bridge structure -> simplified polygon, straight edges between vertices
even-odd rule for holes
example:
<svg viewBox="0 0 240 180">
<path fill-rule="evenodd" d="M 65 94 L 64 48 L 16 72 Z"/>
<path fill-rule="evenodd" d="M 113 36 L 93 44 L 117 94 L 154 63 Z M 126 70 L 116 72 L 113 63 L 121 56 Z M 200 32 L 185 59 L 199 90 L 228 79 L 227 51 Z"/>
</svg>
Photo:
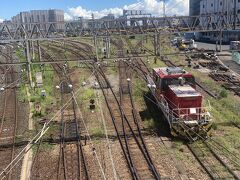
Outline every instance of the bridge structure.
<svg viewBox="0 0 240 180">
<path fill-rule="evenodd" d="M 123 19 L 119 18 L 114 20 L 104 20 L 98 19 L 83 21 L 60 22 L 54 23 L 34 23 L 26 24 L 24 23 L 20 24 L 4 23 L 0 24 L 0 43 L 6 43 L 19 41 L 34 40 L 59 39 L 63 38 L 76 37 L 105 37 L 119 35 L 132 35 L 157 34 L 172 33 L 187 32 L 197 32 L 218 31 L 227 30 L 238 29 L 240 25 L 240 21 L 238 16 L 221 14 L 209 14 L 211 15 L 191 16 L 184 16 L 162 17 L 145 17 L 139 18 Z"/>
<path fill-rule="evenodd" d="M 106 47 L 106 56 L 110 58 L 110 43 L 112 37 L 121 36 L 136 36 L 134 35 L 153 37 L 154 55 L 160 57 L 161 49 L 160 37 L 162 37 L 166 34 L 171 34 L 187 32 L 219 32 L 219 38 L 221 38 L 221 32 L 227 30 L 240 29 L 240 16 L 231 14 L 208 14 L 210 15 L 190 16 L 155 17 L 146 17 L 125 19 L 117 18 L 119 19 L 110 20 L 94 19 L 83 21 L 75 21 L 51 23 L 24 23 L 20 24 L 8 23 L 0 23 L 0 44 L 21 42 L 25 45 L 26 58 L 26 62 L 21 62 L 20 65 L 24 63 L 29 65 L 33 63 L 31 59 L 30 51 L 34 49 L 33 44 L 37 41 L 38 46 L 40 40 L 55 40 L 66 39 L 75 37 L 86 38 L 92 38 L 96 49 L 96 39 L 101 38 L 104 40 Z M 3 62 L 1 65 L 5 65 Z"/>
</svg>

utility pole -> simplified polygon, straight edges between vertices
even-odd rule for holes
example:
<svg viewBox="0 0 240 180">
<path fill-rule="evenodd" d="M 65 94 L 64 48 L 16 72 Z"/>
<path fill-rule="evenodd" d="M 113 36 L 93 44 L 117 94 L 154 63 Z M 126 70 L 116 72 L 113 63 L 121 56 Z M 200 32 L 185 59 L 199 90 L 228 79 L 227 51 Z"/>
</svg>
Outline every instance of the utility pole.
<svg viewBox="0 0 240 180">
<path fill-rule="evenodd" d="M 159 32 L 155 31 L 154 36 L 154 52 L 156 56 L 160 56 L 160 36 Z"/>
<path fill-rule="evenodd" d="M 221 28 L 220 33 L 220 48 L 219 50 L 221 53 L 222 49 L 222 44 L 223 32 Z"/>
<path fill-rule="evenodd" d="M 34 61 L 35 57 L 35 52 L 34 41 L 30 41 L 33 43 L 31 43 L 32 47 L 32 58 Z"/>
<path fill-rule="evenodd" d="M 97 39 L 97 35 L 94 35 L 93 39 L 94 43 L 95 50 L 96 56 L 96 61 L 98 61 L 98 50 Z"/>
<path fill-rule="evenodd" d="M 166 6 L 165 2 L 167 1 L 163 0 L 163 17 L 166 17 Z"/>
<path fill-rule="evenodd" d="M 41 57 L 41 48 L 39 42 L 39 40 L 37 40 L 38 53 L 39 61 L 40 63 L 42 58 Z"/>
<path fill-rule="evenodd" d="M 106 54 L 106 58 L 110 58 L 110 36 L 107 36 L 105 39 L 105 44 Z"/>
<path fill-rule="evenodd" d="M 33 87 L 32 75 L 31 70 L 31 62 L 30 47 L 30 42 L 31 41 L 27 40 L 25 42 L 25 53 L 28 64 L 28 68 L 26 69 L 28 69 L 29 79 L 30 87 Z"/>
</svg>

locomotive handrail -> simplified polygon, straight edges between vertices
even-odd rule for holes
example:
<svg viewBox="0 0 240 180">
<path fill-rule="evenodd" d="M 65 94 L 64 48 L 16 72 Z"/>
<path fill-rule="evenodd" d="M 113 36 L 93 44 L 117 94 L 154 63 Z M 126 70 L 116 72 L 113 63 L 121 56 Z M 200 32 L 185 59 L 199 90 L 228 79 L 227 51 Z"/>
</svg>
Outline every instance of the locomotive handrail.
<svg viewBox="0 0 240 180">
<path fill-rule="evenodd" d="M 173 124 L 181 122 L 189 122 L 193 121 L 202 122 L 208 122 L 212 120 L 210 113 L 209 114 L 208 109 L 211 107 L 195 107 L 196 113 L 190 114 L 191 113 L 186 113 L 180 114 L 182 113 L 177 114 L 177 112 L 181 111 L 190 112 L 190 109 L 194 107 L 188 108 L 181 108 L 177 107 L 174 103 L 172 103 L 174 106 L 171 106 L 169 102 L 166 97 L 164 97 L 161 93 L 160 98 L 161 99 L 159 102 L 159 97 L 156 97 L 156 88 L 155 90 L 156 85 L 153 80 L 150 76 L 147 76 L 148 83 L 150 84 L 150 87 L 149 87 L 152 92 L 152 93 L 157 101 L 158 106 L 163 110 L 164 111 L 162 111 L 168 122 L 170 127 L 171 128 Z M 176 108 L 169 108 L 175 106 Z M 195 116 L 194 118 L 190 116 Z"/>
<path fill-rule="evenodd" d="M 180 108 L 170 109 L 168 104 L 169 104 L 165 98 L 166 97 L 161 96 L 162 100 L 163 101 L 159 102 L 160 104 L 164 109 L 167 114 L 170 121 L 172 122 L 182 120 L 187 120 L 189 121 L 191 115 L 193 115 L 197 117 L 197 119 L 191 119 L 194 120 L 200 120 L 204 117 L 205 120 L 209 120 L 210 118 L 210 115 L 208 111 L 207 112 L 208 107 L 202 107 L 204 106 L 198 107 L 184 108 Z M 190 112 L 190 109 L 196 109 L 196 113 L 183 113 L 185 114 L 177 113 L 178 112 Z M 187 118 L 187 119 L 182 118 L 184 117 Z M 209 118 L 207 118 L 208 116 Z"/>
</svg>

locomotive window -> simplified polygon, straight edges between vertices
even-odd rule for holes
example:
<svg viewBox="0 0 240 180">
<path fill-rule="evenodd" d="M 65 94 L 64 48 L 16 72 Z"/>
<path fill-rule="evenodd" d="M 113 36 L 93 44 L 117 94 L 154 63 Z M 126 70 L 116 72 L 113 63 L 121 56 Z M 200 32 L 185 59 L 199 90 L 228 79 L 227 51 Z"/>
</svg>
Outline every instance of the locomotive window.
<svg viewBox="0 0 240 180">
<path fill-rule="evenodd" d="M 175 85 L 179 84 L 179 82 L 178 78 L 172 78 L 170 79 L 163 79 L 162 84 L 162 90 L 165 91 L 167 90 L 169 85 Z"/>
</svg>

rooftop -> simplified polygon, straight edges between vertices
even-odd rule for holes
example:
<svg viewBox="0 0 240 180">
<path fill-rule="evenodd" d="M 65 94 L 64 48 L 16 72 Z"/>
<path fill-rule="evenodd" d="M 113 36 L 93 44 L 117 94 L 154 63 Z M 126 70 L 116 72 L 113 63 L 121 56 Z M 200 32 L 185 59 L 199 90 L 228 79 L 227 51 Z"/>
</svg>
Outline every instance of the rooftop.
<svg viewBox="0 0 240 180">
<path fill-rule="evenodd" d="M 162 79 L 164 76 L 175 75 L 179 75 L 179 76 L 184 74 L 188 74 L 188 71 L 187 73 L 184 69 L 177 67 L 164 67 L 160 68 L 154 68 L 154 70 Z"/>
<path fill-rule="evenodd" d="M 174 85 L 170 85 L 169 88 L 175 93 L 177 97 L 197 97 L 202 95 L 193 88 L 189 85 L 180 86 Z"/>
</svg>

